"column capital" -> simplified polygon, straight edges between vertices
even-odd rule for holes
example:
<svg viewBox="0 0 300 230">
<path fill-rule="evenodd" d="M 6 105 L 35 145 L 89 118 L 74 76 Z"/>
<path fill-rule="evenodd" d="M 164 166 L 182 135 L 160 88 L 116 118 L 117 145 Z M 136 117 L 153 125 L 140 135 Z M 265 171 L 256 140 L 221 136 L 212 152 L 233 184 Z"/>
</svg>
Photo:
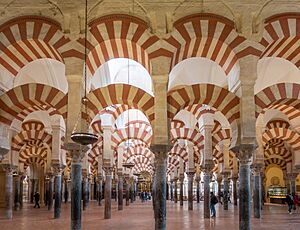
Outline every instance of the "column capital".
<svg viewBox="0 0 300 230">
<path fill-rule="evenodd" d="M 183 182 L 184 180 L 184 174 L 180 174 L 179 177 L 180 182 Z"/>
<path fill-rule="evenodd" d="M 109 167 L 105 166 L 107 167 L 103 167 L 104 172 L 105 170 L 106 175 L 112 175 L 113 169 L 113 167 Z"/>
<path fill-rule="evenodd" d="M 228 179 L 229 178 L 231 173 L 227 171 L 223 172 L 222 171 L 223 179 Z"/>
<path fill-rule="evenodd" d="M 167 158 L 167 154 L 170 150 L 172 146 L 168 145 L 160 145 L 156 144 L 158 145 L 152 145 L 150 148 L 150 149 L 155 155 L 156 156 L 160 156 L 166 158 Z"/>
<path fill-rule="evenodd" d="M 65 167 L 64 165 L 63 165 L 59 162 L 53 162 L 52 161 L 51 166 L 53 170 L 53 174 L 56 176 L 57 175 L 61 175 L 61 174 L 63 171 Z"/>
<path fill-rule="evenodd" d="M 234 182 L 236 182 L 238 180 L 238 176 L 234 176 L 230 178 L 232 179 L 231 180 Z"/>
<path fill-rule="evenodd" d="M 264 164 L 260 162 L 261 163 L 254 163 L 251 165 L 252 173 L 257 176 L 260 175 L 261 175 L 261 173 L 264 167 Z"/>
<path fill-rule="evenodd" d="M 297 178 L 298 174 L 299 173 L 293 172 L 291 173 L 287 173 L 287 175 L 286 175 L 289 179 L 294 180 Z"/>
<path fill-rule="evenodd" d="M 254 144 L 241 144 L 236 146 L 231 149 L 236 155 L 236 156 L 242 164 L 243 163 L 249 163 L 252 156 L 256 148 L 256 145 Z"/>
<path fill-rule="evenodd" d="M 201 180 L 200 176 L 196 176 L 195 180 L 198 184 Z"/>
<path fill-rule="evenodd" d="M 7 173 L 12 175 L 14 171 L 18 170 L 17 169 L 17 166 L 16 166 L 9 164 L 2 164 L 0 165 L 3 170 Z"/>
</svg>

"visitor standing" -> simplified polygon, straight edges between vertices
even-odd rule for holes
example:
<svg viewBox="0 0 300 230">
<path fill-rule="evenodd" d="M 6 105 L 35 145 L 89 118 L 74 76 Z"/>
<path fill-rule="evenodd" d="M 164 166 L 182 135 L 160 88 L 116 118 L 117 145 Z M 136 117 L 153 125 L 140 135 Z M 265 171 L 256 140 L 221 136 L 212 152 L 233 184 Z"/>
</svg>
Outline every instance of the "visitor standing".
<svg viewBox="0 0 300 230">
<path fill-rule="evenodd" d="M 210 205 L 211 213 L 211 217 L 216 217 L 216 211 L 215 206 L 218 202 L 218 200 L 216 196 L 215 196 L 213 192 L 211 192 L 210 195 L 211 196 L 210 199 Z"/>
<path fill-rule="evenodd" d="M 290 194 L 289 193 L 286 197 L 286 202 L 288 205 L 288 210 L 289 214 L 292 214 L 292 208 L 294 203 L 293 196 Z"/>
<path fill-rule="evenodd" d="M 35 207 L 40 208 L 39 202 L 40 198 L 40 196 L 39 192 L 36 192 L 34 195 L 34 199 L 35 203 L 34 208 L 37 208 Z"/>
</svg>

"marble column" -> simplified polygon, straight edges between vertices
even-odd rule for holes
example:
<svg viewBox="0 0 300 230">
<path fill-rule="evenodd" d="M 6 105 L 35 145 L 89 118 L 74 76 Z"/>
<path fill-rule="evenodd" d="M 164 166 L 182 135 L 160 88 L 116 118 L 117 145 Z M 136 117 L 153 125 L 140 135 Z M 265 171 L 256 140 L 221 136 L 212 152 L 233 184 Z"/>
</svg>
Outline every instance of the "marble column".
<svg viewBox="0 0 300 230">
<path fill-rule="evenodd" d="M 166 167 L 167 153 L 168 151 L 167 146 L 162 145 L 164 146 L 155 146 L 154 148 L 156 167 L 155 172 L 156 170 L 156 182 L 155 201 L 155 230 L 165 230 L 166 228 Z"/>
<path fill-rule="evenodd" d="M 174 195 L 173 190 L 174 192 L 173 188 L 174 190 L 174 180 L 171 180 L 170 185 L 170 198 L 172 202 L 174 199 Z"/>
<path fill-rule="evenodd" d="M 21 181 L 20 177 L 22 176 L 17 175 L 15 178 L 15 187 L 14 202 L 14 208 L 15 210 L 19 210 L 20 208 L 20 179 Z"/>
<path fill-rule="evenodd" d="M 239 229 L 242 230 L 250 230 L 251 228 L 251 223 L 250 216 L 251 218 L 250 201 L 251 194 L 250 191 L 250 159 L 255 150 L 256 145 L 248 144 L 241 144 L 241 145 L 234 147 L 233 150 L 236 154 L 239 161 Z"/>
<path fill-rule="evenodd" d="M 130 198 L 132 204 L 134 200 L 134 182 L 132 177 L 130 180 Z"/>
<path fill-rule="evenodd" d="M 220 196 L 222 191 L 221 187 L 222 181 L 222 176 L 220 175 L 219 174 L 217 178 L 218 190 L 218 194 L 216 194 L 218 198 L 220 203 L 222 204 L 223 201 L 221 196 Z"/>
<path fill-rule="evenodd" d="M 262 210 L 265 202 L 265 185 L 264 181 L 265 179 L 264 170 L 262 170 L 261 173 L 261 200 L 262 198 L 261 205 L 262 203 L 261 208 Z"/>
<path fill-rule="evenodd" d="M 177 192 L 178 188 L 177 187 L 177 183 L 178 179 L 176 178 L 174 178 L 174 203 L 177 203 L 178 201 L 178 196 Z"/>
<path fill-rule="evenodd" d="M 104 196 L 105 200 L 104 217 L 104 219 L 111 219 L 111 197 L 112 179 L 112 167 L 104 167 L 105 174 L 106 178 L 105 183 L 105 192 Z"/>
<path fill-rule="evenodd" d="M 130 186 L 129 177 L 126 173 L 125 177 L 125 181 L 126 195 L 126 206 L 129 206 L 130 196 Z"/>
<path fill-rule="evenodd" d="M 169 186 L 170 184 L 167 182 L 166 185 L 166 200 L 169 200 L 169 189 L 170 191 Z"/>
<path fill-rule="evenodd" d="M 188 180 L 188 210 L 193 210 L 193 184 L 194 174 L 196 173 L 192 172 L 187 172 Z"/>
<path fill-rule="evenodd" d="M 57 168 L 54 168 L 54 188 L 55 192 L 54 197 L 55 195 L 54 206 L 54 218 L 56 219 L 60 218 L 61 212 L 61 202 L 62 198 L 61 196 L 62 188 L 61 184 L 62 180 L 61 177 L 62 177 L 61 173 L 62 169 L 59 165 Z"/>
<path fill-rule="evenodd" d="M 48 207 L 49 197 L 49 178 L 47 177 L 45 177 L 45 206 Z"/>
<path fill-rule="evenodd" d="M 196 197 L 197 203 L 200 203 L 200 176 L 197 176 L 195 180 L 196 182 Z"/>
<path fill-rule="evenodd" d="M 223 175 L 223 183 L 224 187 L 223 198 L 224 198 L 223 200 L 224 204 L 223 206 L 224 210 L 228 210 L 228 206 L 229 190 L 229 177 L 230 173 L 228 172 L 224 172 Z"/>
<path fill-rule="evenodd" d="M 19 199 L 20 203 L 20 209 L 24 208 L 23 207 L 23 193 L 24 189 L 23 188 L 23 184 L 25 177 L 26 176 L 22 175 L 20 177 L 20 195 Z"/>
<path fill-rule="evenodd" d="M 54 176 L 51 174 L 49 174 L 49 193 L 48 206 L 48 210 L 51 210 L 53 206 L 53 198 L 54 182 Z"/>
<path fill-rule="evenodd" d="M 232 177 L 233 187 L 233 202 L 234 206 L 237 206 L 237 202 L 238 204 L 237 199 L 237 181 L 238 177 L 236 176 L 234 177 Z"/>
<path fill-rule="evenodd" d="M 115 179 L 115 200 L 117 203 L 118 199 L 118 179 Z"/>
<path fill-rule="evenodd" d="M 34 201 L 35 186 L 35 180 L 34 179 L 30 179 L 30 203 L 33 203 Z"/>
<path fill-rule="evenodd" d="M 123 174 L 124 173 L 120 172 L 118 174 L 118 210 L 123 210 Z"/>
<path fill-rule="evenodd" d="M 87 174 L 83 174 L 83 178 L 82 182 L 83 184 L 82 188 L 83 192 L 82 190 L 83 198 L 83 210 L 87 210 L 85 209 L 88 207 L 89 199 L 89 179 Z"/>
<path fill-rule="evenodd" d="M 64 181 L 64 202 L 67 203 L 68 201 L 69 196 L 68 185 L 68 178 L 65 178 Z"/>
<path fill-rule="evenodd" d="M 103 189 L 103 178 L 101 174 L 99 177 L 98 175 L 98 205 L 101 206 L 102 206 L 102 202 L 100 201 L 102 201 Z"/>
<path fill-rule="evenodd" d="M 14 204 L 13 197 L 13 172 L 15 168 L 11 165 L 2 165 L 3 168 L 5 172 L 5 210 L 6 218 L 8 219 L 12 219 L 13 215 L 13 202 Z"/>
<path fill-rule="evenodd" d="M 256 218 L 260 218 L 261 216 L 261 200 L 262 202 L 261 193 L 261 177 L 260 177 L 262 165 L 256 164 L 254 164 L 253 167 L 253 199 L 254 217 Z"/>
<path fill-rule="evenodd" d="M 298 175 L 298 173 L 292 173 L 290 177 L 291 185 L 291 191 L 292 195 L 297 194 L 296 189 L 296 179 Z"/>
<path fill-rule="evenodd" d="M 84 152 L 80 149 L 76 149 L 72 151 L 72 155 L 71 176 L 71 230 L 80 230 L 82 229 L 81 222 L 81 209 L 82 189 L 82 157 Z"/>
<path fill-rule="evenodd" d="M 183 188 L 184 176 L 182 173 L 179 177 L 180 185 L 180 206 L 183 206 Z"/>
<path fill-rule="evenodd" d="M 204 183 L 204 213 L 203 211 L 204 218 L 210 218 L 210 180 L 211 168 L 207 166 L 207 168 L 204 168 L 204 173 L 203 177 Z"/>
</svg>

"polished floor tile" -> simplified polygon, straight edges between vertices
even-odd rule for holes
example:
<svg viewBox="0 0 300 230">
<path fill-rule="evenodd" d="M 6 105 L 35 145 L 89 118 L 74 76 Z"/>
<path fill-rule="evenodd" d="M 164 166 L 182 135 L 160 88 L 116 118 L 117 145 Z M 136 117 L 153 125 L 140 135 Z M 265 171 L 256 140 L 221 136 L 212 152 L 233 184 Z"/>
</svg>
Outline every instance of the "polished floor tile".
<svg viewBox="0 0 300 230">
<path fill-rule="evenodd" d="M 128 206 L 124 206 L 124 211 L 118 211 L 115 201 L 112 206 L 112 219 L 108 220 L 103 220 L 103 206 L 100 207 L 92 200 L 87 210 L 83 211 L 82 220 L 82 229 L 112 230 L 149 230 L 154 229 L 154 225 L 153 210 L 150 202 L 145 203 L 137 202 Z M 171 230 L 186 230 L 195 229 L 200 230 L 204 229 L 229 230 L 233 230 L 238 229 L 238 209 L 232 205 L 229 205 L 229 211 L 222 210 L 223 206 L 219 204 L 217 206 L 217 218 L 208 220 L 203 218 L 203 203 L 197 204 L 195 202 L 193 211 L 188 211 L 187 203 L 182 207 L 178 204 L 167 202 L 167 229 Z M 14 216 L 13 220 L 7 220 L 3 218 L 3 213 L 1 214 L 0 223 L 0 230 L 38 230 L 42 229 L 53 230 L 59 230 L 70 229 L 70 203 L 62 205 L 62 215 L 60 219 L 53 219 L 53 211 L 48 211 L 44 206 L 40 209 L 34 209 L 32 204 L 26 204 L 23 210 L 14 212 Z M 300 229 L 300 211 L 298 210 L 291 215 L 288 214 L 286 206 L 272 205 L 265 205 L 261 219 L 256 219 L 252 218 L 252 229 L 257 230 L 279 229 L 290 230 Z"/>
</svg>

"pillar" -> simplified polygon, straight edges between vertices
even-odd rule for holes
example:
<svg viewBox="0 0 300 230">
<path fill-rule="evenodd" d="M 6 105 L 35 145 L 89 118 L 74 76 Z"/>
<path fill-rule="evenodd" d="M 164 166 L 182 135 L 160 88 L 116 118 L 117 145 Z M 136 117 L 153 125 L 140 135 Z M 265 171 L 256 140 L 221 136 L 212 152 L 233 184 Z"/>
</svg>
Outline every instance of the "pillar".
<svg viewBox="0 0 300 230">
<path fill-rule="evenodd" d="M 127 174 L 125 174 L 125 181 L 126 195 L 126 206 L 129 206 L 130 194 L 130 188 L 129 175 Z"/>
<path fill-rule="evenodd" d="M 183 186 L 184 178 L 184 174 L 180 174 L 179 178 L 180 184 L 180 206 L 183 206 Z"/>
<path fill-rule="evenodd" d="M 229 174 L 231 173 L 227 172 L 224 172 L 223 175 L 223 180 L 224 190 L 223 194 L 224 200 L 223 200 L 224 202 L 224 206 L 223 204 L 224 210 L 228 210 L 228 206 L 229 190 Z"/>
<path fill-rule="evenodd" d="M 61 184 L 62 180 L 61 177 L 62 177 L 61 173 L 62 168 L 59 166 L 55 167 L 53 167 L 54 169 L 54 188 L 55 192 L 54 197 L 55 195 L 54 206 L 54 217 L 55 219 L 60 218 L 61 212 L 61 198 L 62 188 Z"/>
<path fill-rule="evenodd" d="M 105 174 L 106 178 L 105 183 L 105 192 L 104 196 L 105 200 L 104 219 L 111 219 L 111 197 L 112 179 L 112 167 L 104 167 Z"/>
<path fill-rule="evenodd" d="M 12 219 L 13 215 L 13 176 L 14 167 L 11 165 L 2 165 L 3 168 L 5 172 L 5 210 L 6 218 L 8 219 Z"/>
<path fill-rule="evenodd" d="M 134 200 L 134 181 L 132 177 L 130 180 L 130 198 L 132 204 Z"/>
<path fill-rule="evenodd" d="M 103 189 L 103 178 L 101 174 L 99 177 L 98 175 L 98 205 L 101 206 L 102 206 L 102 202 L 100 201 L 102 201 Z"/>
<path fill-rule="evenodd" d="M 165 230 L 166 228 L 166 163 L 168 148 L 168 146 L 164 145 L 157 145 L 159 146 L 154 146 L 153 149 L 155 154 L 156 170 L 156 176 L 155 207 L 155 230 Z"/>
<path fill-rule="evenodd" d="M 233 151 L 236 152 L 237 157 L 239 161 L 239 229 L 242 230 L 250 230 L 251 228 L 251 222 L 250 218 L 251 214 L 250 205 L 250 195 L 251 197 L 250 188 L 250 159 L 255 150 L 255 145 L 249 144 L 242 144 L 234 148 Z"/>
<path fill-rule="evenodd" d="M 174 199 L 174 195 L 173 191 L 174 187 L 174 180 L 171 180 L 170 183 L 170 198 L 172 202 Z"/>
<path fill-rule="evenodd" d="M 84 154 L 85 151 L 80 148 L 82 147 L 76 146 L 71 152 L 72 156 L 71 175 L 71 230 L 80 230 L 82 229 L 81 222 L 81 209 L 82 189 L 82 158 Z"/>
<path fill-rule="evenodd" d="M 33 203 L 34 201 L 35 186 L 35 180 L 34 179 L 30 179 L 30 203 Z"/>
<path fill-rule="evenodd" d="M 221 175 L 218 175 L 217 179 L 218 189 L 218 194 L 217 195 L 220 203 L 222 204 L 222 200 L 220 199 L 222 199 L 221 195 L 222 189 L 221 191 L 222 177 Z M 224 196 L 223 197 L 224 199 Z"/>
<path fill-rule="evenodd" d="M 26 176 L 22 175 L 20 177 L 20 195 L 19 199 L 20 203 L 20 209 L 24 208 L 23 207 L 23 193 L 24 189 L 23 188 L 23 184 L 25 177 Z"/>
<path fill-rule="evenodd" d="M 204 213 L 203 211 L 204 218 L 210 218 L 210 175 L 212 166 L 207 165 L 204 169 L 203 173 L 204 173 L 203 179 L 204 181 Z"/>
<path fill-rule="evenodd" d="M 169 192 L 170 188 L 169 190 L 170 183 L 167 182 L 166 185 L 166 200 L 169 200 Z"/>
<path fill-rule="evenodd" d="M 233 202 L 234 206 L 237 206 L 237 181 L 238 177 L 237 176 L 233 176 L 235 177 L 232 177 L 233 187 Z"/>
<path fill-rule="evenodd" d="M 261 193 L 261 171 L 262 165 L 256 164 L 254 164 L 253 167 L 253 199 L 254 217 L 256 218 L 260 218 L 261 216 L 261 200 L 262 202 Z"/>
<path fill-rule="evenodd" d="M 193 184 L 194 174 L 196 173 L 192 172 L 188 172 L 187 174 L 188 178 L 188 210 L 193 210 Z"/>
<path fill-rule="evenodd" d="M 15 210 L 19 210 L 20 208 L 20 181 L 21 176 L 17 175 L 15 179 L 15 187 L 14 202 L 14 208 Z"/>
<path fill-rule="evenodd" d="M 178 191 L 177 184 L 178 178 L 174 178 L 174 203 L 177 203 L 178 202 L 178 198 L 177 189 Z"/>
<path fill-rule="evenodd" d="M 196 180 L 195 178 L 196 184 L 196 197 L 197 203 L 200 203 L 200 176 L 196 176 Z"/>
<path fill-rule="evenodd" d="M 65 178 L 64 181 L 64 198 L 66 204 L 68 201 L 69 196 L 68 185 L 68 178 Z"/>
<path fill-rule="evenodd" d="M 296 179 L 298 175 L 298 173 L 293 173 L 290 175 L 291 189 L 291 193 L 294 194 L 292 195 L 297 194 L 296 189 Z"/>
<path fill-rule="evenodd" d="M 83 197 L 83 210 L 87 210 L 85 209 L 88 207 L 89 199 L 89 179 L 87 174 L 85 173 L 84 173 L 82 182 L 83 184 L 82 189 L 84 190 L 82 191 Z"/>
<path fill-rule="evenodd" d="M 48 210 L 51 210 L 53 206 L 53 197 L 54 181 L 54 176 L 51 174 L 49 174 L 49 193 L 48 206 Z"/>
<path fill-rule="evenodd" d="M 124 173 L 120 172 L 118 174 L 118 210 L 123 210 L 123 174 Z"/>
</svg>

